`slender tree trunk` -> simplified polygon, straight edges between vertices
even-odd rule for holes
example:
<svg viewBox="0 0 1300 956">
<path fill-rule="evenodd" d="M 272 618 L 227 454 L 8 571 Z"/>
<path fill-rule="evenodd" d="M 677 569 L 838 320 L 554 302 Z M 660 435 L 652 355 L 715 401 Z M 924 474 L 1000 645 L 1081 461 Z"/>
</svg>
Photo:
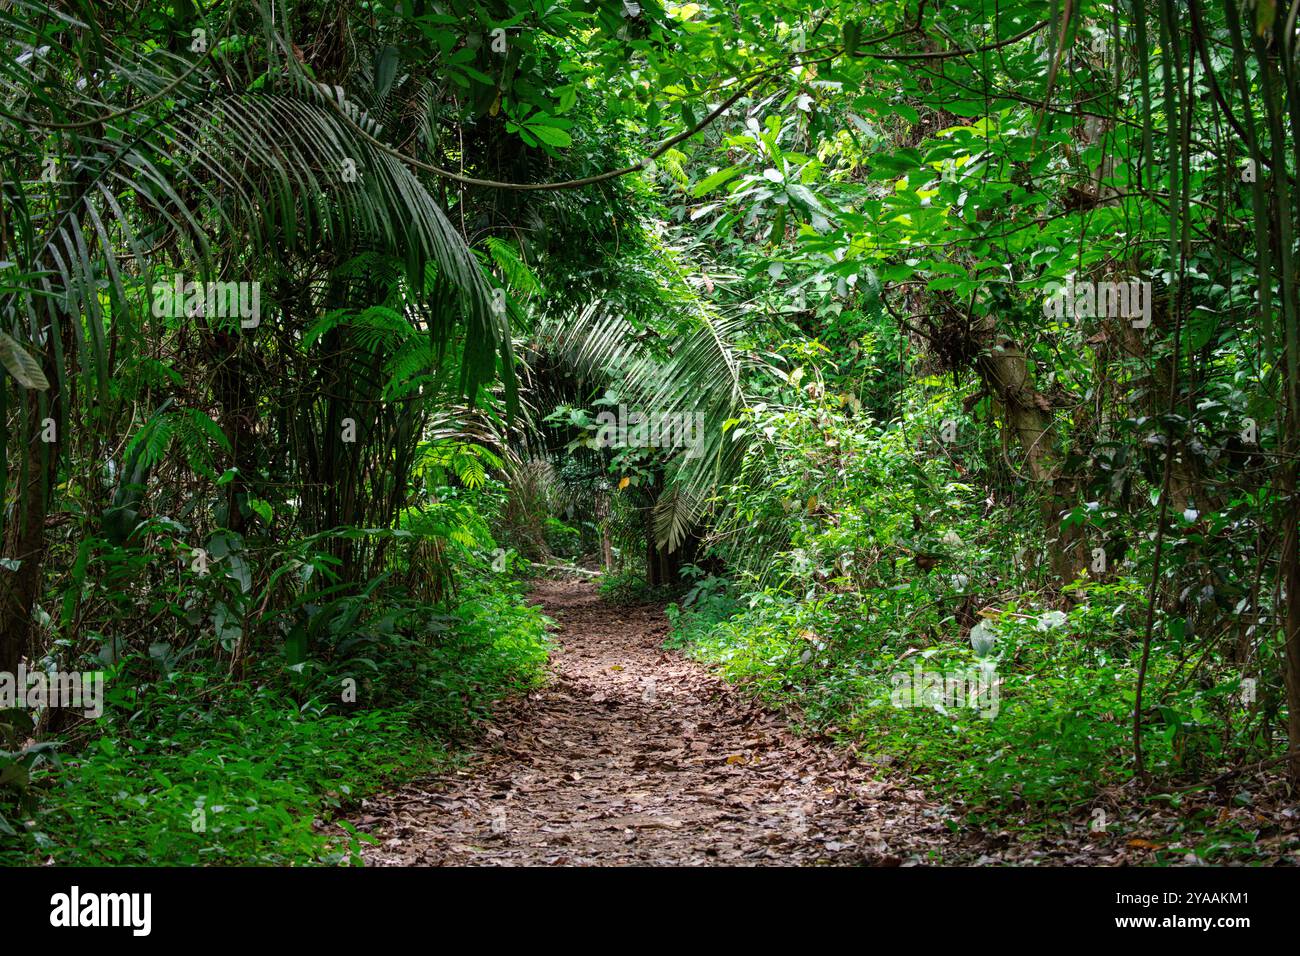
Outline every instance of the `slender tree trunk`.
<svg viewBox="0 0 1300 956">
<path fill-rule="evenodd" d="M 1060 514 L 1063 504 L 1073 496 L 1074 482 L 1059 475 L 1059 463 L 1053 435 L 1054 423 L 1051 402 L 1032 386 L 1030 364 L 1022 350 L 1012 341 L 1003 339 L 978 357 L 977 367 L 988 391 L 1002 407 L 1007 438 L 1015 437 L 1021 447 L 1023 475 L 1043 489 L 1042 519 L 1049 537 L 1049 556 L 1054 575 L 1063 581 L 1071 580 L 1083 565 L 1077 549 L 1081 539 L 1077 529 L 1063 529 Z M 991 339 L 993 331 L 991 327 L 985 331 Z"/>
<path fill-rule="evenodd" d="M 658 552 L 656 545 L 653 518 L 654 508 L 653 503 L 644 511 L 644 530 L 646 546 L 645 558 L 646 568 L 646 584 L 652 588 L 661 584 L 660 573 L 661 569 Z"/>
<path fill-rule="evenodd" d="M 1284 639 L 1283 660 L 1283 672 L 1288 708 L 1287 734 L 1290 753 L 1288 767 L 1291 780 L 1300 784 L 1300 512 L 1296 498 L 1300 466 L 1290 463 L 1285 466 L 1283 474 L 1283 505 L 1282 548 L 1279 572 L 1284 593 L 1282 622 Z"/>
<path fill-rule="evenodd" d="M 21 464 L 18 499 L 22 507 L 16 508 L 5 531 L 3 553 L 7 564 L 0 568 L 0 671 L 14 673 L 22 657 L 28 653 L 32 609 L 39 592 L 42 567 L 46 552 L 45 523 L 57 468 L 58 444 L 42 441 L 42 418 L 54 417 L 52 412 L 42 413 L 42 403 L 37 393 L 29 391 L 23 433 L 25 445 L 19 457 Z"/>
</svg>

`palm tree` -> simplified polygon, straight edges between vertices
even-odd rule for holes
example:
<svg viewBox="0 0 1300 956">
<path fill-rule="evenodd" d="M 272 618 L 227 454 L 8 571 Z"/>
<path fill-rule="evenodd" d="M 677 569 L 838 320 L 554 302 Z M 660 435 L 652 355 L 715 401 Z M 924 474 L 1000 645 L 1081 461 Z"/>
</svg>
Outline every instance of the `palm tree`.
<svg viewBox="0 0 1300 956">
<path fill-rule="evenodd" d="M 0 670 L 14 670 L 27 648 L 30 614 L 40 586 L 46 534 L 68 432 L 80 418 L 107 402 L 125 352 L 155 332 L 148 315 L 155 280 L 171 282 L 163 267 L 185 268 L 187 281 L 252 281 L 293 256 L 315 255 L 342 260 L 367 250 L 397 259 L 405 270 L 401 312 L 441 356 L 450 340 L 461 337 L 459 387 L 471 396 L 500 371 L 513 389 L 509 328 L 477 261 L 424 183 L 384 140 L 384 129 L 369 111 L 374 92 L 317 83 L 282 23 L 264 6 L 230 3 L 224 22 L 177 23 L 182 38 L 166 44 L 131 34 L 131 24 L 102 24 L 103 7 L 35 0 L 0 9 L 0 175 L 3 179 L 0 238 L 4 283 L 0 290 L 0 360 L 14 386 L 0 385 L 0 408 L 15 430 L 0 431 L 0 498 L 16 483 L 12 509 L 6 507 L 0 579 Z M 202 311 L 192 319 L 220 361 L 234 353 L 247 330 Z M 239 457 L 240 424 L 226 419 L 221 427 Z M 290 320 L 288 303 L 270 303 L 284 323 Z M 8 445 L 15 444 L 15 479 L 10 479 Z"/>
<path fill-rule="evenodd" d="M 678 421 L 692 419 L 701 423 L 703 440 L 689 455 L 681 450 L 668 452 L 661 474 L 650 488 L 637 489 L 640 536 L 646 548 L 647 573 L 651 585 L 674 581 L 680 556 L 691 549 L 697 528 L 707 512 L 717 489 L 738 471 L 751 438 L 733 435 L 728 427 L 748 401 L 742 386 L 746 368 L 760 362 L 737 344 L 753 319 L 743 314 L 723 317 L 714 313 L 691 286 L 666 250 L 657 250 L 652 259 L 652 283 L 636 282 L 635 308 L 653 313 L 653 324 L 630 319 L 623 297 L 598 299 L 571 313 L 540 322 L 534 337 L 537 348 L 550 354 L 552 367 L 564 370 L 573 380 L 599 390 L 615 385 L 630 406 Z M 584 510 L 594 512 L 602 502 L 586 501 Z M 582 403 L 590 396 L 574 395 L 565 398 Z M 526 390 L 532 397 L 539 385 L 532 382 Z"/>
</svg>

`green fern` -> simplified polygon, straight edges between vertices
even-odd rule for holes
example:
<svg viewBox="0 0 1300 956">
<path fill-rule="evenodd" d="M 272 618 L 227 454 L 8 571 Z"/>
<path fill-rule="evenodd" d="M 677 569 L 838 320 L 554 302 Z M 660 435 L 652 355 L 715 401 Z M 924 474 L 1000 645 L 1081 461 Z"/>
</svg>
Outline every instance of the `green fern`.
<svg viewBox="0 0 1300 956">
<path fill-rule="evenodd" d="M 542 291 L 541 282 L 520 255 L 514 244 L 496 237 L 489 237 L 484 241 L 492 262 L 503 277 L 508 288 L 513 292 L 527 296 L 536 294 Z"/>
</svg>

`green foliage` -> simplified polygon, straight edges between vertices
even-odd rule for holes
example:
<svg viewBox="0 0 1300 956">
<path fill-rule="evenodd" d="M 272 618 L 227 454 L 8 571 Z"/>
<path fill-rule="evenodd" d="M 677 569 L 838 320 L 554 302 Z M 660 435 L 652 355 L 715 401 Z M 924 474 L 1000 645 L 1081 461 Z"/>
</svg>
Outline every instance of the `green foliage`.
<svg viewBox="0 0 1300 956">
<path fill-rule="evenodd" d="M 1102 791 L 1130 781 L 1131 722 L 1141 651 L 1144 582 L 1135 573 L 1084 574 L 1061 593 L 1034 583 L 1038 516 L 983 502 L 934 434 L 940 420 L 957 412 L 942 387 L 929 402 L 921 389 L 904 395 L 907 417 L 884 427 L 847 415 L 819 387 L 780 411 L 759 405 L 735 425 L 764 433 L 726 495 L 730 514 L 719 526 L 719 544 L 731 558 L 736 580 L 704 579 L 683 607 L 670 606 L 671 646 L 682 646 L 810 731 L 833 733 L 868 763 L 897 767 L 961 807 L 969 821 L 1070 829 Z M 1146 717 L 1149 768 L 1164 778 L 1199 779 L 1226 763 L 1258 753 L 1259 703 L 1242 699 L 1240 675 L 1230 661 L 1201 658 L 1199 680 L 1187 682 L 1183 663 L 1199 647 L 1179 615 L 1160 613 L 1146 681 L 1161 692 Z M 995 633 L 996 703 L 899 699 L 896 689 L 917 684 L 918 673 L 973 680 L 981 664 L 968 635 L 978 625 Z M 1248 841 L 1219 833 L 1211 853 L 1242 853 Z M 1130 569 L 1147 564 L 1150 547 L 1138 549 Z M 1275 700 L 1281 687 L 1259 688 L 1261 698 Z M 734 547 L 735 528 L 747 533 Z"/>
<path fill-rule="evenodd" d="M 467 735 L 492 701 L 538 680 L 545 647 L 512 577 L 530 561 L 612 559 L 600 590 L 613 601 L 680 598 L 670 612 L 679 641 L 808 723 L 898 762 L 975 814 L 1070 815 L 1100 787 L 1129 783 L 1135 765 L 1190 785 L 1224 767 L 1273 758 L 1300 737 L 1294 640 L 1300 437 L 1296 46 L 1273 1 L 1093 6 L 1044 0 L 635 2 L 480 0 L 367 5 L 139 4 L 129 18 L 38 0 L 1 12 L 0 225 L 0 662 L 111 668 L 114 709 L 102 726 L 0 714 L 0 831 L 35 818 L 20 857 L 137 862 L 150 845 L 167 861 L 331 861 L 356 851 L 313 832 L 313 816 Z M 902 668 L 974 668 L 970 635 L 992 627 L 1004 704 L 997 717 L 893 706 L 887 693 Z M 608 447 L 596 416 L 621 404 L 701 423 L 699 447 Z M 168 281 L 241 281 L 259 293 L 258 316 L 228 315 L 195 299 L 169 303 Z M 1101 314 L 1093 283 L 1149 282 L 1141 315 Z M 174 824 L 201 801 L 211 809 L 207 842 Z M 355 679 L 363 704 L 343 708 L 336 683 Z"/>
<path fill-rule="evenodd" d="M 582 532 L 577 528 L 573 527 L 554 517 L 548 516 L 545 522 L 545 533 L 547 546 L 551 553 L 558 557 L 572 559 L 580 556 L 582 544 Z"/>
<path fill-rule="evenodd" d="M 604 599 L 614 604 L 631 605 L 657 603 L 671 596 L 676 589 L 670 586 L 652 586 L 647 583 L 644 570 L 633 565 L 601 576 L 598 585 L 598 591 Z"/>
<path fill-rule="evenodd" d="M 529 689 L 539 680 L 547 657 L 542 617 L 519 602 L 520 587 L 484 578 L 466 587 L 463 600 L 449 615 L 369 598 L 362 614 L 351 616 L 329 661 L 265 661 L 255 681 L 238 681 L 208 669 L 156 670 L 149 658 L 122 658 L 110 674 L 107 713 L 86 745 L 55 763 L 40 760 L 49 744 L 1 755 L 0 767 L 23 766 L 31 774 L 24 805 L 4 802 L 13 830 L 0 853 L 3 863 L 54 861 L 62 865 L 327 864 L 356 861 L 362 833 L 345 838 L 328 821 L 357 807 L 359 798 L 390 782 L 430 773 L 466 742 L 496 699 Z"/>
<path fill-rule="evenodd" d="M 145 865 L 338 863 L 353 855 L 339 840 L 313 828 L 314 819 L 349 805 L 384 779 L 416 773 L 441 757 L 431 745 L 409 731 L 404 714 L 376 710 L 348 717 L 324 715 L 313 701 L 299 706 L 280 688 L 249 688 L 197 675 L 182 675 L 159 686 L 147 698 L 149 725 L 118 736 L 101 736 L 85 750 L 32 782 L 42 807 L 24 820 L 24 837 L 5 846 L 6 863 L 49 860 L 68 865 Z"/>
</svg>

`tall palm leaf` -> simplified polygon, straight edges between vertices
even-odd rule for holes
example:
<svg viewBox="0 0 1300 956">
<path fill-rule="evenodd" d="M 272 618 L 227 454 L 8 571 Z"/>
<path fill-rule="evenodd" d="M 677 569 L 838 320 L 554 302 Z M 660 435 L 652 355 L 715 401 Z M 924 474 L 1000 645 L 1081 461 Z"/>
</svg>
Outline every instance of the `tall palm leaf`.
<svg viewBox="0 0 1300 956">
<path fill-rule="evenodd" d="M 747 404 L 742 383 L 742 364 L 753 361 L 734 344 L 747 325 L 746 316 L 718 318 L 695 297 L 677 294 L 661 305 L 677 313 L 676 337 L 663 345 L 605 302 L 597 302 L 541 330 L 577 372 L 594 382 L 619 377 L 629 400 L 658 414 L 700 416 L 703 423 L 703 442 L 698 455 L 675 454 L 668 466 L 664 493 L 658 497 L 654 519 L 657 544 L 675 550 L 702 514 L 718 483 L 734 472 L 742 459 L 747 439 L 734 440 L 726 425 Z"/>
<path fill-rule="evenodd" d="M 0 578 L 0 669 L 17 661 L 44 551 L 43 527 L 60 444 L 37 441 L 40 425 L 52 417 L 62 437 L 74 398 L 106 402 L 113 373 L 112 337 L 142 326 L 141 309 L 164 256 L 174 264 L 192 263 L 194 280 L 255 277 L 259 262 L 306 250 L 339 254 L 371 248 L 400 256 L 407 263 L 409 290 L 439 356 L 456 330 L 464 330 L 460 386 L 471 397 L 501 369 L 513 401 L 512 357 L 506 316 L 495 310 L 480 266 L 421 180 L 390 153 L 373 145 L 383 131 L 343 90 L 313 81 L 265 7 L 250 13 L 263 38 L 260 57 L 225 41 L 237 4 L 222 29 L 211 28 L 212 46 L 176 52 L 152 45 L 114 45 L 88 4 L 20 1 L 0 11 L 0 168 L 4 182 L 0 259 L 7 263 L 0 289 L 0 323 L 12 342 L 0 342 L 0 361 L 23 390 L 41 384 L 33 364 L 54 384 L 47 392 L 22 392 L 19 414 L 24 445 L 17 525 L 8 529 Z M 0 432 L 0 458 L 6 461 L 6 432 Z M 214 244 L 213 235 L 229 237 L 227 248 Z M 0 414 L 5 414 L 6 388 L 0 388 Z M 426 278 L 430 266 L 437 274 L 432 290 Z"/>
</svg>

